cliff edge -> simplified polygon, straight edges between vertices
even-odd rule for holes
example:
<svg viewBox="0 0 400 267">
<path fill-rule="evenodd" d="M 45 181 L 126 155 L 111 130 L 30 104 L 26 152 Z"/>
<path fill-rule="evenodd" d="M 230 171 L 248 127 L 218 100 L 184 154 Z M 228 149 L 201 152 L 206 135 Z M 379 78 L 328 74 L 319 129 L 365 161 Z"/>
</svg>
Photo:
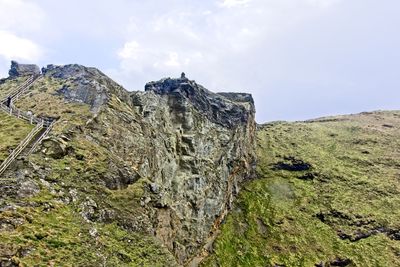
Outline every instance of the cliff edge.
<svg viewBox="0 0 400 267">
<path fill-rule="evenodd" d="M 15 103 L 18 108 L 30 111 L 34 114 L 57 118 L 57 122 L 49 137 L 44 140 L 40 149 L 30 157 L 20 159 L 5 175 L 6 179 L 16 178 L 16 182 L 0 191 L 3 214 L 0 224 L 3 229 L 8 224 L 10 231 L 1 233 L 0 257 L 4 260 L 41 264 L 46 260 L 34 256 L 46 250 L 54 256 L 53 263 L 62 260 L 51 241 L 62 239 L 56 229 L 45 238 L 38 239 L 33 242 L 23 238 L 16 246 L 9 237 L 16 234 L 23 236 L 41 223 L 44 217 L 37 217 L 48 205 L 58 207 L 46 210 L 47 216 L 56 215 L 69 222 L 73 216 L 77 221 L 70 228 L 88 228 L 87 232 L 81 233 L 98 252 L 86 256 L 96 263 L 119 264 L 124 261 L 138 264 L 163 265 L 187 264 L 203 250 L 205 244 L 219 227 L 239 190 L 242 182 L 252 177 L 255 165 L 255 110 L 252 97 L 248 94 L 225 93 L 215 94 L 185 77 L 174 79 L 168 78 L 146 84 L 144 92 L 129 92 L 96 69 L 73 64 L 64 66 L 50 65 L 42 69 L 42 73 L 28 93 Z M 0 91 L 5 94 L 11 85 L 22 81 L 24 75 L 13 74 L 0 85 Z M 113 249 L 98 244 L 99 240 L 112 241 L 126 253 L 119 257 Z M 11 207 L 20 207 L 30 214 L 31 218 L 19 218 L 17 223 L 10 219 L 16 216 Z M 110 227 L 115 231 L 121 231 L 131 238 L 115 240 L 106 233 Z M 68 262 L 79 264 L 71 247 L 65 246 Z M 146 245 L 130 243 L 135 240 L 147 240 Z M 26 255 L 19 253 L 22 248 L 32 252 Z M 23 226 L 30 223 L 30 230 Z M 25 203 L 37 203 L 31 207 Z"/>
</svg>

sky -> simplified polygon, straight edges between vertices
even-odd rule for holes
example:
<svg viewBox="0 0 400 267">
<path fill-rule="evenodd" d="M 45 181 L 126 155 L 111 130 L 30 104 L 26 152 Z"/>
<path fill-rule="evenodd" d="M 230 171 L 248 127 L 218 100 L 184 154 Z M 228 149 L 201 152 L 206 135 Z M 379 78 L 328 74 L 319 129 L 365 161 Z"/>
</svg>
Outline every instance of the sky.
<svg viewBox="0 0 400 267">
<path fill-rule="evenodd" d="M 151 0 L 142 1 L 136 0 L 73 0 L 65 1 L 43 0 L 0 0 L 0 77 L 7 77 L 11 59 L 24 63 L 34 63 L 40 66 L 75 63 L 98 68 L 130 91 L 143 90 L 145 83 L 167 77 L 179 77 L 183 70 L 187 77 L 215 92 L 247 92 L 252 94 L 255 100 L 257 113 L 256 118 L 259 123 L 278 120 L 302 120 L 331 115 L 355 113 L 375 110 L 400 109 L 400 0 L 394 0 Z"/>
</svg>

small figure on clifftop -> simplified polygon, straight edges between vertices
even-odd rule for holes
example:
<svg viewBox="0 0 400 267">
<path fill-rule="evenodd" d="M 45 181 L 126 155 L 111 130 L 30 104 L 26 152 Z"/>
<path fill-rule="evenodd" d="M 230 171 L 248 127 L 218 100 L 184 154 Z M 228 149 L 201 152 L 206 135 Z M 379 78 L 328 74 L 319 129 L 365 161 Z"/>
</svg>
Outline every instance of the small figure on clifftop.
<svg viewBox="0 0 400 267">
<path fill-rule="evenodd" d="M 181 79 L 186 79 L 185 73 L 183 71 L 181 74 Z"/>
<path fill-rule="evenodd" d="M 7 98 L 7 100 L 6 104 L 9 109 L 11 106 L 11 102 L 12 100 L 10 96 Z"/>
</svg>

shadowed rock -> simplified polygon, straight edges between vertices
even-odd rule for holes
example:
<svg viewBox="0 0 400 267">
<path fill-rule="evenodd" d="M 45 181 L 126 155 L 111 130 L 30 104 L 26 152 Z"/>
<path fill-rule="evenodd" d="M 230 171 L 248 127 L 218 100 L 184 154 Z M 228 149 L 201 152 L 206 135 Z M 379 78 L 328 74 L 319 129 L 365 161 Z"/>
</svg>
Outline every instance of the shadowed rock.
<svg viewBox="0 0 400 267">
<path fill-rule="evenodd" d="M 40 74 L 40 70 L 38 66 L 33 64 L 19 64 L 19 63 L 15 61 L 11 61 L 11 67 L 9 71 L 9 76 L 13 78 L 16 77 L 34 75 L 38 75 Z"/>
<path fill-rule="evenodd" d="M 64 84 L 57 92 L 64 97 L 67 101 L 89 104 L 93 113 L 97 113 L 100 109 L 109 99 L 112 94 L 116 95 L 121 99 L 129 100 L 129 94 L 119 85 L 113 81 L 97 69 L 76 64 L 72 64 L 63 66 L 49 65 L 45 68 L 42 68 L 42 71 L 45 76 L 70 81 L 68 84 Z"/>
<path fill-rule="evenodd" d="M 311 165 L 308 163 L 301 161 L 303 160 L 296 159 L 293 157 L 285 157 L 284 160 L 286 161 L 281 161 L 275 164 L 273 168 L 274 170 L 278 170 L 297 171 L 306 171 L 310 169 L 311 169 Z M 313 178 L 311 177 L 304 177 L 307 178 Z"/>
<path fill-rule="evenodd" d="M 175 102 L 174 108 L 181 112 L 185 112 L 186 108 L 183 104 L 185 99 L 190 101 L 196 109 L 213 122 L 228 128 L 232 128 L 239 125 L 243 125 L 247 123 L 249 119 L 249 114 L 255 114 L 254 102 L 252 97 L 250 94 L 238 93 L 213 93 L 208 90 L 194 81 L 189 80 L 184 74 L 182 77 L 177 79 L 166 78 L 159 81 L 146 83 L 145 91 L 152 91 L 157 94 L 162 95 L 169 95 L 171 100 Z M 244 102 L 248 105 L 243 105 Z"/>
</svg>

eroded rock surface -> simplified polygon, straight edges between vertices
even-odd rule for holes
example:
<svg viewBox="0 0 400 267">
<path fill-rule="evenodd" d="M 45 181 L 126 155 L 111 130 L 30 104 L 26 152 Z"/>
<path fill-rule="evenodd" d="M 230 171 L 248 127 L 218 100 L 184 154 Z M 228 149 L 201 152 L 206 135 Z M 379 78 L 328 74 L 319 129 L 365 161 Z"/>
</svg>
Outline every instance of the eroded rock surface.
<svg viewBox="0 0 400 267">
<path fill-rule="evenodd" d="M 19 63 L 15 61 L 11 61 L 11 67 L 9 71 L 10 78 L 11 77 L 15 77 L 33 75 L 38 75 L 40 74 L 40 70 L 38 66 L 33 64 L 19 64 Z"/>
<path fill-rule="evenodd" d="M 112 94 L 116 95 L 120 98 L 124 99 L 123 94 L 127 98 L 127 92 L 120 86 L 95 68 L 86 67 L 81 65 L 72 64 L 63 66 L 49 65 L 45 68 L 42 68 L 42 71 L 45 76 L 63 80 L 69 82 L 64 84 L 56 91 L 68 101 L 84 103 L 91 106 L 91 111 L 95 113 L 99 111 L 100 107 L 106 103 Z"/>
<path fill-rule="evenodd" d="M 56 66 L 50 65 L 42 70 L 43 75 L 37 83 L 44 83 L 28 96 L 57 101 L 63 100 L 69 108 L 59 116 L 58 124 L 63 126 L 62 130 L 54 131 L 41 147 L 40 157 L 31 158 L 31 172 L 34 179 L 57 185 L 60 202 L 76 206 L 85 222 L 116 223 L 123 228 L 135 232 L 146 233 L 159 239 L 173 254 L 179 264 L 187 263 L 200 252 L 211 235 L 219 227 L 239 190 L 242 182 L 252 177 L 255 165 L 255 110 L 252 95 L 241 93 L 213 93 L 183 76 L 177 79 L 168 78 L 146 84 L 145 91 L 128 92 L 96 69 L 77 65 Z M 70 116 L 78 105 L 89 106 L 91 118 L 84 123 Z M 29 106 L 34 113 L 46 113 L 46 106 Z M 125 202 L 118 199 L 134 199 L 138 195 L 138 202 Z M 50 91 L 49 84 L 54 87 Z M 89 189 L 93 186 L 96 190 Z"/>
<path fill-rule="evenodd" d="M 237 94 L 241 101 L 236 102 L 232 92 L 229 98 L 211 92 L 196 83 L 185 78 L 181 79 L 166 79 L 146 84 L 146 93 L 138 92 L 132 94 L 133 102 L 142 114 L 144 122 L 150 126 L 154 134 L 150 138 L 150 146 L 154 150 L 147 155 L 148 164 L 144 164 L 139 168 L 139 172 L 146 176 L 151 176 L 153 183 L 157 185 L 158 190 L 152 197 L 158 213 L 157 234 L 175 253 L 180 262 L 184 262 L 197 251 L 199 247 L 208 236 L 211 230 L 221 222 L 226 209 L 230 207 L 232 201 L 239 190 L 240 183 L 251 176 L 255 162 L 254 147 L 255 124 L 254 119 L 255 111 L 251 95 Z"/>
</svg>

